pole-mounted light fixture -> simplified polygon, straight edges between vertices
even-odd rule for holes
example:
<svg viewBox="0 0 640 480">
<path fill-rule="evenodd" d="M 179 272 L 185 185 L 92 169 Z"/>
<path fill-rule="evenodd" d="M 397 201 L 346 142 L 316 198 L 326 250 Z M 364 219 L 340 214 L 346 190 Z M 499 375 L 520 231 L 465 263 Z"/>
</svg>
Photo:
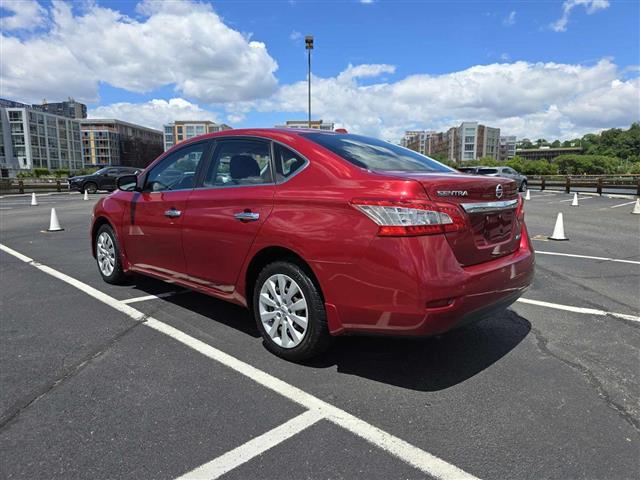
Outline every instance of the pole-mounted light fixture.
<svg viewBox="0 0 640 480">
<path fill-rule="evenodd" d="M 313 36 L 305 36 L 305 47 L 308 53 L 308 128 L 311 128 L 311 51 L 314 47 L 313 48 L 314 41 Z"/>
</svg>

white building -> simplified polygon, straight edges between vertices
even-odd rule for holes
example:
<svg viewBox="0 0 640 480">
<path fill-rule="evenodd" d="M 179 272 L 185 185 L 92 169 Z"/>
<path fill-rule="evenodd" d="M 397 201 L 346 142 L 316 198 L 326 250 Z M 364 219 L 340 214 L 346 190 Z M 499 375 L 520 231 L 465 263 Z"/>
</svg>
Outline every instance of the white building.
<svg viewBox="0 0 640 480">
<path fill-rule="evenodd" d="M 29 171 L 35 168 L 46 168 L 51 171 L 60 169 L 77 170 L 83 168 L 81 137 L 79 120 L 33 110 L 27 106 L 21 107 L 10 107 L 0 106 L 0 170 L 3 177 L 13 177 L 21 171 Z"/>
<path fill-rule="evenodd" d="M 491 157 L 496 160 L 499 160 L 500 150 L 500 129 L 489 127 L 482 125 L 477 122 L 463 122 L 458 128 L 457 140 L 459 144 L 460 159 L 462 162 L 467 161 L 472 161 L 484 157 Z"/>
</svg>

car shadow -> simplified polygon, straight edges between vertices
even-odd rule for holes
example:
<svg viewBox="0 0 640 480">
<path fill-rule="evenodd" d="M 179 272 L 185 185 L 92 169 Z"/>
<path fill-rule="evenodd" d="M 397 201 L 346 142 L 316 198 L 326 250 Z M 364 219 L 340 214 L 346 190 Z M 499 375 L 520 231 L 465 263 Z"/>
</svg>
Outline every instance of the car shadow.
<svg viewBox="0 0 640 480">
<path fill-rule="evenodd" d="M 317 357 L 299 364 L 305 367 L 321 369 L 336 368 L 338 373 L 357 376 L 378 382 L 418 391 L 437 391 L 452 387 L 471 378 L 500 360 L 516 347 L 530 333 L 531 325 L 529 321 L 511 310 L 507 311 L 442 336 L 426 338 L 403 338 L 379 336 L 338 336 L 330 349 Z M 173 304 L 220 324 L 226 325 L 254 338 L 260 338 L 260 334 L 249 311 L 241 307 L 195 292 L 187 292 L 157 300 Z M 161 289 L 165 291 L 172 290 L 157 284 L 163 282 L 141 277 L 140 282 L 134 281 L 132 287 L 143 292 L 154 293 Z"/>
<path fill-rule="evenodd" d="M 317 368 L 336 367 L 338 372 L 408 389 L 427 392 L 446 389 L 465 381 L 486 369 L 504 357 L 528 335 L 531 329 L 531 323 L 510 309 L 503 313 L 441 336 L 426 338 L 400 338 L 353 336 L 338 337 L 332 348 L 325 354 L 304 363 Z"/>
</svg>

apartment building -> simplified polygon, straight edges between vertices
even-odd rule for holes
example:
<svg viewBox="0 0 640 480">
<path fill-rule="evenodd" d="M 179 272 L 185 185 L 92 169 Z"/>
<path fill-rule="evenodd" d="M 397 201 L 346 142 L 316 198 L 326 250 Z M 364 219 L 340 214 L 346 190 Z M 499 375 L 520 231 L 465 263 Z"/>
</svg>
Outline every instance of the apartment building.
<svg viewBox="0 0 640 480">
<path fill-rule="evenodd" d="M 164 137 L 164 151 L 185 140 L 208 133 L 214 133 L 233 128 L 226 124 L 219 124 L 209 121 L 175 121 L 175 122 L 165 125 L 163 133 Z"/>
<path fill-rule="evenodd" d="M 500 150 L 499 161 L 506 161 L 515 157 L 516 153 L 516 146 L 517 140 L 516 136 L 500 136 Z"/>
<path fill-rule="evenodd" d="M 32 105 L 33 108 L 44 112 L 76 119 L 82 119 L 87 118 L 87 107 L 85 104 L 75 101 L 73 98 L 69 97 L 67 101 L 49 103 L 45 100 L 39 105 L 36 104 Z"/>
<path fill-rule="evenodd" d="M 500 129 L 490 127 L 474 122 L 463 122 L 458 128 L 460 147 L 460 154 L 455 161 L 471 161 L 483 157 L 490 157 L 499 161 L 500 149 Z"/>
<path fill-rule="evenodd" d="M 163 135 L 161 131 L 115 119 L 85 119 L 80 122 L 82 133 L 82 142 L 84 165 L 88 167 L 98 166 L 119 165 L 137 167 L 146 167 L 163 152 Z"/>
<path fill-rule="evenodd" d="M 285 123 L 286 124 L 276 125 L 275 128 L 288 128 L 307 129 L 307 128 L 323 130 L 328 131 L 334 131 L 335 124 L 332 122 L 325 122 L 322 120 L 312 120 L 310 124 L 308 120 L 287 120 Z"/>
<path fill-rule="evenodd" d="M 77 120 L 36 110 L 26 105 L 15 102 L 3 101 L 0 105 L 0 173 L 2 177 L 13 177 L 21 171 L 29 171 L 35 168 L 46 168 L 51 171 L 61 169 L 76 170 L 83 167 L 82 156 L 80 122 Z M 24 106 L 5 106 L 11 104 Z"/>
<path fill-rule="evenodd" d="M 406 131 L 404 136 L 401 141 L 401 145 L 424 155 L 431 155 L 436 137 L 438 135 L 436 131 L 415 130 L 413 131 Z"/>
</svg>

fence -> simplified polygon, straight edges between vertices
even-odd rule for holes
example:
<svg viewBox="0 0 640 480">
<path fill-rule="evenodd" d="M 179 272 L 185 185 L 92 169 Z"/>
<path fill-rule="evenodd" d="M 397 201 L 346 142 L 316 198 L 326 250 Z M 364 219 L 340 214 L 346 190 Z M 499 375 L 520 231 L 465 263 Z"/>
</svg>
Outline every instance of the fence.
<svg viewBox="0 0 640 480">
<path fill-rule="evenodd" d="M 12 179 L 0 181 L 0 193 L 5 194 L 21 194 L 35 192 L 37 193 L 56 192 L 68 191 L 68 183 L 66 179 L 46 180 L 42 180 L 38 181 L 34 180 L 21 180 Z"/>
<path fill-rule="evenodd" d="M 563 190 L 567 193 L 573 192 L 583 192 L 594 191 L 598 194 L 609 193 L 619 193 L 634 194 L 640 196 L 640 175 L 576 175 L 572 176 L 554 175 L 547 175 L 543 176 L 528 176 L 528 187 L 537 187 L 541 190 Z"/>
</svg>

